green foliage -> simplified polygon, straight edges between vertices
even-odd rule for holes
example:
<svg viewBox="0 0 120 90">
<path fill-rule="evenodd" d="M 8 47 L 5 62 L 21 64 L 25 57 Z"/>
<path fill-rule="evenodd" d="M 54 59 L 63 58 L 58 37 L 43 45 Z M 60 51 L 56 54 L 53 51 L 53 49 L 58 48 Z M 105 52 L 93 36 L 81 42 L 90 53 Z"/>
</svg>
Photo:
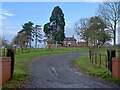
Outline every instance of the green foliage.
<svg viewBox="0 0 120 90">
<path fill-rule="evenodd" d="M 32 34 L 32 32 L 33 28 L 32 30 L 33 24 L 33 23 L 29 21 L 30 22 L 26 23 L 22 26 L 22 30 L 17 33 L 20 35 L 21 35 L 21 34 L 25 36 L 21 36 L 23 37 L 27 37 L 24 39 L 22 40 L 26 40 L 24 42 L 28 44 L 29 42 L 29 47 L 31 47 L 31 41 L 33 41 Z M 20 37 L 20 38 L 21 38 L 21 37 Z"/>
<path fill-rule="evenodd" d="M 60 7 L 58 6 L 56 6 L 52 12 L 52 14 L 50 18 L 50 22 L 44 25 L 44 31 L 46 35 L 48 38 L 52 38 L 54 40 L 59 42 L 57 43 L 61 43 L 64 39 L 65 37 L 64 30 L 65 22 L 64 15 Z"/>
<path fill-rule="evenodd" d="M 31 47 L 31 41 L 33 41 L 32 35 L 32 31 L 33 23 L 29 21 L 30 22 L 26 23 L 22 26 L 24 28 L 18 33 L 25 33 L 25 34 L 27 38 L 27 44 L 29 41 L 29 47 Z"/>
<path fill-rule="evenodd" d="M 92 33 L 88 36 L 91 36 L 89 38 L 92 43 L 92 44 L 96 45 L 100 45 L 101 46 L 106 42 L 112 39 L 111 38 L 109 31 L 108 33 L 108 30 L 105 30 L 107 26 L 107 25 L 100 17 L 96 16 L 95 17 L 91 17 L 88 23 L 89 23 L 89 29 L 87 29 L 91 31 L 88 31 Z M 94 36 L 93 34 L 94 32 Z"/>
<path fill-rule="evenodd" d="M 33 23 L 29 21 L 29 22 L 24 24 L 22 27 L 21 31 L 19 31 L 17 35 L 13 38 L 13 44 L 14 44 L 22 48 L 31 47 L 31 42 L 35 40 L 35 46 L 37 49 L 37 43 L 42 41 L 41 38 L 42 40 L 41 27 L 40 25 L 35 25 L 35 27 L 33 27 Z"/>
<path fill-rule="evenodd" d="M 90 19 L 85 18 L 80 20 L 80 21 L 75 24 L 75 29 L 78 35 L 80 35 L 81 39 L 85 40 L 87 43 L 87 44 L 97 46 L 101 46 L 108 41 L 112 40 L 111 39 L 111 36 L 109 31 L 107 30 L 106 29 L 107 25 L 100 17 L 96 16 L 95 17 L 91 17 Z"/>
<path fill-rule="evenodd" d="M 50 23 L 48 23 L 44 25 L 44 29 L 43 30 L 47 37 L 50 38 L 51 34 L 50 30 L 51 31 Z"/>
</svg>

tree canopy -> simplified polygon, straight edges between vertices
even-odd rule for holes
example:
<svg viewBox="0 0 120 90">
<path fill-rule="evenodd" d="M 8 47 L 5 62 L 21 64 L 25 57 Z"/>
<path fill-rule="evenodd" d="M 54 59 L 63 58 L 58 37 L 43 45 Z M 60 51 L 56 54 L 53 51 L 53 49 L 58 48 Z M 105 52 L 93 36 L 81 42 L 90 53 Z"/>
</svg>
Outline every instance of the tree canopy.
<svg viewBox="0 0 120 90">
<path fill-rule="evenodd" d="M 57 42 L 60 43 L 64 40 L 65 36 L 64 30 L 65 22 L 64 15 L 60 7 L 58 6 L 56 6 L 53 10 L 50 18 L 50 22 L 48 22 L 48 23 L 44 25 L 44 31 L 48 39 L 52 39 L 51 38 L 55 41 L 59 41 Z"/>
<path fill-rule="evenodd" d="M 21 31 L 19 31 L 17 35 L 14 37 L 13 42 L 14 44 L 22 48 L 29 47 L 31 48 L 31 42 L 35 40 L 35 46 L 37 49 L 37 43 L 40 42 L 41 42 L 42 35 L 41 32 L 41 26 L 39 25 L 35 25 L 35 27 L 33 26 L 34 24 L 33 23 L 29 21 L 29 22 L 22 25 L 22 27 Z"/>
<path fill-rule="evenodd" d="M 80 35 L 81 39 L 85 40 L 87 43 L 87 45 L 100 46 L 101 46 L 106 42 L 110 40 L 111 40 L 111 36 L 108 30 L 106 29 L 107 25 L 100 17 L 96 16 L 95 17 L 91 17 L 90 19 L 85 18 L 80 20 L 80 21 L 75 24 L 75 29 L 78 35 Z"/>
<path fill-rule="evenodd" d="M 27 38 L 26 41 L 27 45 L 29 42 L 29 47 L 31 47 L 31 41 L 33 41 L 32 32 L 33 28 L 32 30 L 33 24 L 30 20 L 29 22 L 24 24 L 23 26 L 22 24 L 22 30 L 19 32 L 18 33 L 23 35 L 23 32 L 26 38 Z"/>
</svg>

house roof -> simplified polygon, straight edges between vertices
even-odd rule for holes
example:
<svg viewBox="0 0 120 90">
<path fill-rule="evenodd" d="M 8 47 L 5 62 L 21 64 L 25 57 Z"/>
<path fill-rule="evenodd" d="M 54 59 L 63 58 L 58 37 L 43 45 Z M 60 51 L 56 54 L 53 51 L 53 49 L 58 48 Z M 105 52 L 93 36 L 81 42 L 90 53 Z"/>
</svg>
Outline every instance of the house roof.
<svg viewBox="0 0 120 90">
<path fill-rule="evenodd" d="M 66 41 L 75 41 L 77 40 L 73 37 L 67 37 L 63 40 Z"/>
<path fill-rule="evenodd" d="M 111 46 L 111 44 L 109 43 L 104 43 L 104 46 Z"/>
</svg>

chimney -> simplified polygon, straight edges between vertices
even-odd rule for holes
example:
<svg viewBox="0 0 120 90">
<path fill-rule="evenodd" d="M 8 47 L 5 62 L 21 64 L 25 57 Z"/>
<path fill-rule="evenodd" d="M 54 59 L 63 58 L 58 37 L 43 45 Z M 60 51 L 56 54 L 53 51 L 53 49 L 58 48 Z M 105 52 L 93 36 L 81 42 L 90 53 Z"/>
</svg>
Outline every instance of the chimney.
<svg viewBox="0 0 120 90">
<path fill-rule="evenodd" d="M 72 37 L 74 38 L 74 34 Z"/>
</svg>

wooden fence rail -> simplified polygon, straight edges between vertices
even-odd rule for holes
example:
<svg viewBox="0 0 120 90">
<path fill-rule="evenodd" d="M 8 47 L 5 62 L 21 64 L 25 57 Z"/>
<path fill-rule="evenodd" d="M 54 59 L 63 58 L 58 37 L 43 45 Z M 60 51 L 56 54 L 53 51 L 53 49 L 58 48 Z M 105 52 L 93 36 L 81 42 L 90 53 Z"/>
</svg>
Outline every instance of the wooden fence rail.
<svg viewBox="0 0 120 90">
<path fill-rule="evenodd" d="M 93 51 L 89 51 L 89 58 L 91 63 L 95 65 L 104 66 L 107 68 L 108 67 L 108 63 L 107 56 L 106 54 L 101 54 L 103 53 Z"/>
</svg>

